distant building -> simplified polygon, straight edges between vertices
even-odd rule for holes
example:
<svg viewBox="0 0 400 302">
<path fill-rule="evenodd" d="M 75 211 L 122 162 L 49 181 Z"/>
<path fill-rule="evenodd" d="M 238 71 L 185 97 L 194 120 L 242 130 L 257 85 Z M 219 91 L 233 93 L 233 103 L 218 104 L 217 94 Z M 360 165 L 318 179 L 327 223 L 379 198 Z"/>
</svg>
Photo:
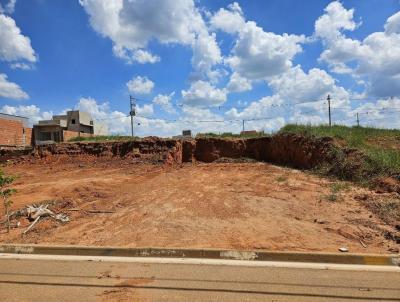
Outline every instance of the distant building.
<svg viewBox="0 0 400 302">
<path fill-rule="evenodd" d="M 191 137 L 192 136 L 191 131 L 192 130 L 183 130 L 182 132 L 182 136 L 189 137 Z"/>
<path fill-rule="evenodd" d="M 254 135 L 261 134 L 261 132 L 257 132 L 256 130 L 245 130 L 247 131 L 242 131 L 241 130 L 240 135 L 244 136 L 249 135 Z"/>
<path fill-rule="evenodd" d="M 29 128 L 29 119 L 25 117 L 13 115 L 2 113 L 0 113 L 0 146 L 12 147 L 27 146 L 31 145 L 32 132 L 32 128 Z"/>
<path fill-rule="evenodd" d="M 190 139 L 192 136 L 191 130 L 183 130 L 182 133 L 182 135 L 173 136 L 172 138 L 175 139 Z"/>
<path fill-rule="evenodd" d="M 92 118 L 90 114 L 82 111 L 74 110 L 76 111 L 68 111 L 66 115 L 54 115 L 51 120 L 42 120 L 38 122 L 38 124 L 34 125 L 33 130 L 36 143 L 47 141 L 60 142 L 67 141 L 73 137 L 82 136 L 92 136 L 94 133 L 94 123 Z"/>
</svg>

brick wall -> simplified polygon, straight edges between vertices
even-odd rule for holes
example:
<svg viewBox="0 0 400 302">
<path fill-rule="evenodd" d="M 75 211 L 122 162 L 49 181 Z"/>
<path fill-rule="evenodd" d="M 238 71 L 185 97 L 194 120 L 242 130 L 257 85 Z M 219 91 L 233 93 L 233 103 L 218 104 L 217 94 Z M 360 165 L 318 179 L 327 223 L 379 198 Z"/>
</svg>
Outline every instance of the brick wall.
<svg viewBox="0 0 400 302">
<path fill-rule="evenodd" d="M 63 130 L 63 134 L 64 142 L 66 142 L 73 138 L 78 137 L 92 137 L 95 135 L 87 133 L 82 133 L 73 131 Z"/>
<path fill-rule="evenodd" d="M 19 121 L 3 119 L 0 119 L 0 145 L 22 145 L 23 137 L 23 124 Z"/>
<path fill-rule="evenodd" d="M 31 128 L 25 128 L 25 145 L 33 145 L 33 129 Z"/>
</svg>

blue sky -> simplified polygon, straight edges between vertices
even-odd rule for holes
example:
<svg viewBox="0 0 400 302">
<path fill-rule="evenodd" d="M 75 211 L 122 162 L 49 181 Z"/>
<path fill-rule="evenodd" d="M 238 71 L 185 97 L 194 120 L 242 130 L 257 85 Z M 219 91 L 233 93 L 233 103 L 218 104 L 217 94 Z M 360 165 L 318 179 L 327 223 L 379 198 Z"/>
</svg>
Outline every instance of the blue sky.
<svg viewBox="0 0 400 302">
<path fill-rule="evenodd" d="M 329 93 L 333 98 L 334 122 L 353 125 L 358 111 L 364 124 L 393 128 L 400 128 L 400 122 L 394 118 L 400 109 L 400 7 L 399 0 L 331 1 L 312 0 L 306 1 L 284 0 L 255 1 L 189 0 L 117 0 L 112 2 L 101 0 L 83 0 L 79 1 L 45 0 L 16 1 L 0 0 L 0 108 L 2 112 L 28 116 L 32 122 L 74 108 L 91 112 L 103 132 L 129 133 L 129 119 L 125 117 L 129 110 L 129 93 L 139 98 L 136 134 L 167 136 L 177 134 L 186 127 L 196 131 L 241 131 L 241 120 L 246 120 L 247 129 L 274 131 L 286 123 L 327 123 L 325 98 Z M 209 120 L 226 122 L 203 122 Z"/>
</svg>

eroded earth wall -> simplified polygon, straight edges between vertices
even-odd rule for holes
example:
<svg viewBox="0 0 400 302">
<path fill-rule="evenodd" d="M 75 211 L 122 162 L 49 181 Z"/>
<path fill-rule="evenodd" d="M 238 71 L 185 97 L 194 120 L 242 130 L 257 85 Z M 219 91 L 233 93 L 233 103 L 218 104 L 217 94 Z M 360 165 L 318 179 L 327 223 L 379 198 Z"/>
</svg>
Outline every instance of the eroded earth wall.
<svg viewBox="0 0 400 302">
<path fill-rule="evenodd" d="M 274 136 L 257 138 L 228 140 L 212 138 L 202 138 L 189 142 L 183 142 L 183 150 L 187 152 L 183 156 L 184 161 L 191 161 L 196 160 L 204 162 L 212 162 L 220 158 L 250 158 L 252 159 L 291 166 L 297 168 L 302 168 L 306 169 L 314 167 L 320 163 L 331 159 L 332 140 L 328 138 L 320 139 L 316 139 L 293 134 L 282 134 Z"/>
<path fill-rule="evenodd" d="M 200 138 L 189 140 L 176 140 L 172 139 L 148 138 L 132 141 L 62 143 L 36 146 L 32 154 L 36 158 L 63 156 L 73 157 L 78 156 L 84 156 L 134 158 L 169 164 L 187 162 L 212 162 L 221 158 L 247 158 L 290 166 L 297 168 L 308 169 L 330 159 L 333 142 L 329 139 L 316 139 L 294 134 L 280 134 L 276 136 L 245 139 Z"/>
</svg>

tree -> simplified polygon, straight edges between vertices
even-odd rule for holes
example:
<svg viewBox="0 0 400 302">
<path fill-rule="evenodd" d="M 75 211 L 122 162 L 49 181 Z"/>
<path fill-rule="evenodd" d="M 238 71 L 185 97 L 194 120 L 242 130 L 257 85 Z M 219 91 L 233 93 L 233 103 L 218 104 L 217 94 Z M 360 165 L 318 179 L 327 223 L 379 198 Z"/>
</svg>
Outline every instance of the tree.
<svg viewBox="0 0 400 302">
<path fill-rule="evenodd" d="M 11 204 L 12 206 L 12 202 L 10 199 L 11 195 L 15 193 L 17 191 L 9 186 L 14 182 L 15 178 L 14 176 L 8 176 L 4 174 L 3 170 L 0 169 L 0 195 L 3 199 L 3 203 L 5 211 L 5 214 L 7 221 L 6 220 L 8 232 L 10 232 L 10 226 L 9 211 Z"/>
</svg>

